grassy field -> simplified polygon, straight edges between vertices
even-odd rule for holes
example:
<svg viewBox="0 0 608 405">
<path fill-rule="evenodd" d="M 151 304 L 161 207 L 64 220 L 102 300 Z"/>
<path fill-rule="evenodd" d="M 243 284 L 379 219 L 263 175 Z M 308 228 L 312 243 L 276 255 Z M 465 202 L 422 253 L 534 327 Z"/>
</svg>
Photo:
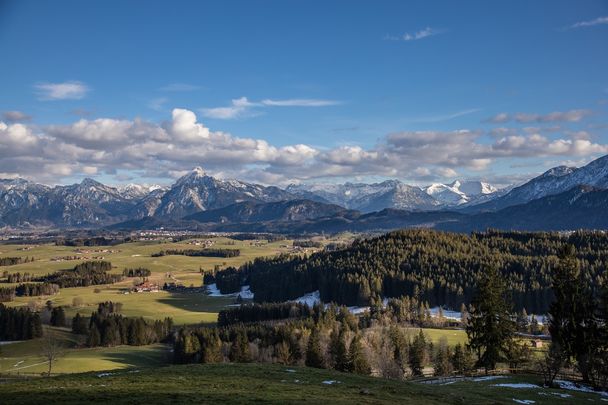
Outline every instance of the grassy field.
<svg viewBox="0 0 608 405">
<path fill-rule="evenodd" d="M 52 373 L 75 373 L 92 371 L 121 369 L 131 367 L 151 367 L 169 364 L 171 359 L 168 346 L 160 344 L 146 346 L 122 346 L 111 348 L 102 347 L 98 348 L 77 348 L 77 336 L 72 334 L 68 329 L 45 327 L 45 333 L 49 333 L 56 337 L 62 344 L 62 355 L 53 365 Z M 48 364 L 41 354 L 41 339 L 25 341 L 7 344 L 0 346 L 0 374 L 25 374 L 42 373 L 48 370 Z"/>
<path fill-rule="evenodd" d="M 93 373 L 47 378 L 39 378 L 23 380 L 7 380 L 0 384 L 0 398 L 10 398 L 10 404 L 69 403 L 83 403 L 89 401 L 100 401 L 113 404 L 124 403 L 270 403 L 278 404 L 307 402 L 311 403 L 350 404 L 385 404 L 404 403 L 427 404 L 513 404 L 519 401 L 535 401 L 522 403 L 549 404 L 573 404 L 604 403 L 600 394 L 541 388 L 537 377 L 525 376 L 509 376 L 489 381 L 458 380 L 447 384 L 444 380 L 437 384 L 396 381 L 316 369 L 273 365 L 247 364 L 220 364 L 216 365 L 193 365 L 162 367 L 153 369 L 140 368 L 105 374 Z M 534 384 L 521 388 L 499 387 L 495 384 Z"/>
<path fill-rule="evenodd" d="M 153 271 L 150 280 L 161 285 L 165 282 L 177 281 L 186 286 L 202 286 L 202 279 L 198 268 L 212 269 L 216 266 L 238 266 L 256 257 L 273 255 L 283 252 L 288 252 L 292 241 L 281 241 L 272 243 L 234 240 L 220 237 L 212 239 L 214 243 L 213 247 L 222 248 L 239 249 L 242 255 L 232 258 L 222 258 L 175 256 L 151 257 L 153 253 L 168 249 L 199 249 L 186 241 L 175 243 L 141 242 L 129 243 L 108 247 L 79 248 L 49 245 L 34 245 L 28 250 L 22 250 L 23 245 L 0 245 L 0 257 L 35 257 L 35 261 L 12 266 L 0 266 L 0 271 L 16 272 L 42 275 L 59 270 L 71 268 L 85 260 L 53 261 L 52 258 L 77 255 L 77 250 L 91 250 L 81 256 L 102 256 L 114 266 L 112 272 L 121 273 L 125 268 L 144 267 Z M 41 307 L 49 299 L 55 304 L 66 306 L 68 316 L 72 316 L 77 312 L 88 315 L 95 310 L 97 303 L 105 301 L 121 302 L 123 306 L 123 314 L 127 316 L 142 316 L 149 319 L 172 317 L 176 324 L 194 324 L 215 322 L 219 310 L 234 302 L 234 298 L 226 297 L 211 297 L 198 293 L 171 293 L 162 291 L 157 293 L 123 294 L 124 291 L 133 285 L 137 278 L 126 278 L 124 281 L 111 285 L 61 289 L 60 293 L 54 296 L 32 297 L 19 297 L 7 305 L 19 306 L 36 304 Z M 110 249 L 111 253 L 96 253 L 91 251 L 100 249 Z M 84 303 L 77 307 L 71 306 L 76 298 Z"/>
</svg>

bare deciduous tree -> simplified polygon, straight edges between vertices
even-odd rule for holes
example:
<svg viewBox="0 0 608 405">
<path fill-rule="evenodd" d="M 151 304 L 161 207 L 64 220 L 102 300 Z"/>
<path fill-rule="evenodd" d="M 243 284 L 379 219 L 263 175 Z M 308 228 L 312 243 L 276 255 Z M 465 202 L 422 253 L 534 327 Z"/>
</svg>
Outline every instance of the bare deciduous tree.
<svg viewBox="0 0 608 405">
<path fill-rule="evenodd" d="M 60 357 L 64 355 L 64 346 L 60 341 L 54 334 L 47 330 L 44 335 L 42 339 L 41 349 L 41 353 L 48 363 L 48 371 L 47 376 L 50 377 L 53 365 Z"/>
</svg>

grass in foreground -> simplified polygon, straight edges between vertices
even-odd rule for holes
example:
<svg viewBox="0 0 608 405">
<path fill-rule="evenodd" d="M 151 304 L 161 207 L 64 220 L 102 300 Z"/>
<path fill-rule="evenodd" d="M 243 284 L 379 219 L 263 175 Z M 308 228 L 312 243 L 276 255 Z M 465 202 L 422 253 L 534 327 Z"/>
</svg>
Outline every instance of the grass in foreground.
<svg viewBox="0 0 608 405">
<path fill-rule="evenodd" d="M 168 345 L 157 344 L 145 346 L 130 346 L 83 348 L 76 348 L 78 336 L 74 335 L 66 329 L 60 328 L 45 327 L 45 333 L 49 333 L 56 337 L 63 347 L 62 354 L 54 364 L 52 370 L 53 374 L 58 373 L 78 373 L 96 371 L 122 369 L 132 367 L 157 367 L 171 362 L 170 348 Z M 0 346 L 0 374 L 9 374 L 14 375 L 19 374 L 32 375 L 48 371 L 48 365 L 41 352 L 42 339 L 33 339 Z"/>
<path fill-rule="evenodd" d="M 508 377 L 490 381 L 459 381 L 446 385 L 396 381 L 316 369 L 255 364 L 219 364 L 215 365 L 191 365 L 163 367 L 154 369 L 138 369 L 124 370 L 107 375 L 94 373 L 18 381 L 10 380 L 0 384 L 0 397 L 9 398 L 12 404 L 47 403 L 81 403 L 89 401 L 102 401 L 106 403 L 253 403 L 290 403 L 301 402 L 341 404 L 368 403 L 464 404 L 512 404 L 527 400 L 539 404 L 551 404 L 602 403 L 602 397 L 598 394 L 540 388 L 509 388 L 493 386 L 498 383 L 517 383 L 540 384 L 537 378 L 524 376 Z"/>
</svg>

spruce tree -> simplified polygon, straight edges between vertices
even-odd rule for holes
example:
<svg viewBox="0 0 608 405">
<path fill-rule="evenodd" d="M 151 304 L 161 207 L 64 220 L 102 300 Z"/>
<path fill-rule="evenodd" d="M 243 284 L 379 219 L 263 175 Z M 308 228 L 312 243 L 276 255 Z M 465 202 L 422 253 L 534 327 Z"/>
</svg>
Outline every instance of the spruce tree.
<svg viewBox="0 0 608 405">
<path fill-rule="evenodd" d="M 96 347 L 100 345 L 101 343 L 101 339 L 99 331 L 97 325 L 93 323 L 90 328 L 89 331 L 87 342 L 87 346 L 92 347 Z"/>
<path fill-rule="evenodd" d="M 339 371 L 346 371 L 348 364 L 347 352 L 344 334 L 342 331 L 333 330 L 330 336 L 330 347 L 329 347 L 331 359 L 333 364 L 333 368 Z"/>
<path fill-rule="evenodd" d="M 309 367 L 324 368 L 323 354 L 322 354 L 319 337 L 319 332 L 316 327 L 312 329 L 308 342 L 306 354 L 305 365 Z"/>
<path fill-rule="evenodd" d="M 511 301 L 507 296 L 505 283 L 496 268 L 490 267 L 478 282 L 476 293 L 472 301 L 466 330 L 469 341 L 468 346 L 478 353 L 477 365 L 489 370 L 495 369 L 498 362 L 505 359 L 514 335 L 515 325 L 511 318 Z"/>
<path fill-rule="evenodd" d="M 358 374 L 367 375 L 371 374 L 371 369 L 365 355 L 359 336 L 357 334 L 352 341 L 349 348 L 348 359 L 348 371 Z"/>
<path fill-rule="evenodd" d="M 426 338 L 421 328 L 419 333 L 415 336 L 410 347 L 409 360 L 409 364 L 411 371 L 414 376 L 422 376 L 426 354 Z"/>
</svg>

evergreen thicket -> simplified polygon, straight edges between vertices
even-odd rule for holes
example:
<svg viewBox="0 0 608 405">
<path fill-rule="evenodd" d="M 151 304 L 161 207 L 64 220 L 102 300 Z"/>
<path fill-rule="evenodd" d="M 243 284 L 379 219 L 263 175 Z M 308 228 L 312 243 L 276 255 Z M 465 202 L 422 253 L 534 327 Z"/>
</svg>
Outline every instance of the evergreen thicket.
<svg viewBox="0 0 608 405">
<path fill-rule="evenodd" d="M 160 257 L 168 255 L 181 255 L 197 257 L 220 257 L 225 258 L 236 257 L 240 255 L 240 250 L 236 249 L 208 248 L 204 249 L 169 249 L 158 252 L 151 255 L 153 257 Z"/>
<path fill-rule="evenodd" d="M 552 270 L 559 262 L 558 255 L 565 245 L 572 244 L 576 249 L 576 260 L 580 265 L 585 279 L 594 290 L 607 277 L 601 273 L 608 265 L 608 234 L 599 232 L 575 232 L 567 236 L 557 233 L 532 233 L 491 231 L 469 235 L 446 233 L 429 230 L 403 230 L 368 239 L 357 240 L 348 248 L 333 252 L 323 251 L 307 256 L 282 255 L 268 258 L 259 258 L 240 267 L 221 270 L 215 276 L 219 289 L 221 279 L 222 292 L 238 292 L 241 285 L 249 285 L 255 295 L 255 302 L 279 302 L 291 300 L 317 290 L 324 302 L 335 302 L 342 305 L 370 305 L 374 300 L 391 297 L 410 296 L 429 303 L 430 307 L 441 306 L 457 309 L 464 303 L 468 305 L 473 298 L 476 281 L 489 268 L 497 268 L 505 281 L 516 310 L 526 309 L 529 313 L 546 313 L 554 295 L 551 290 Z"/>
<path fill-rule="evenodd" d="M 97 312 L 92 313 L 88 323 L 87 340 L 88 347 L 103 346 L 132 345 L 134 346 L 145 345 L 165 341 L 169 338 L 174 323 L 170 317 L 163 320 L 147 321 L 142 318 L 135 318 L 125 317 L 114 312 L 116 304 L 108 302 L 99 304 Z M 78 323 L 77 331 L 73 329 L 74 333 L 85 332 L 82 320 L 74 318 L 74 323 Z"/>
<path fill-rule="evenodd" d="M 93 285 L 112 284 L 122 280 L 122 275 L 108 273 L 112 268 L 111 263 L 106 261 L 89 261 L 76 265 L 73 269 L 67 270 L 61 270 L 36 279 L 34 281 L 56 284 L 61 288 L 78 287 L 85 287 Z"/>
<path fill-rule="evenodd" d="M 0 340 L 6 340 L 10 341 L 15 340 L 25 340 L 37 338 L 43 335 L 41 319 L 38 313 L 33 312 L 26 308 L 15 308 L 7 307 L 0 303 Z"/>
</svg>

